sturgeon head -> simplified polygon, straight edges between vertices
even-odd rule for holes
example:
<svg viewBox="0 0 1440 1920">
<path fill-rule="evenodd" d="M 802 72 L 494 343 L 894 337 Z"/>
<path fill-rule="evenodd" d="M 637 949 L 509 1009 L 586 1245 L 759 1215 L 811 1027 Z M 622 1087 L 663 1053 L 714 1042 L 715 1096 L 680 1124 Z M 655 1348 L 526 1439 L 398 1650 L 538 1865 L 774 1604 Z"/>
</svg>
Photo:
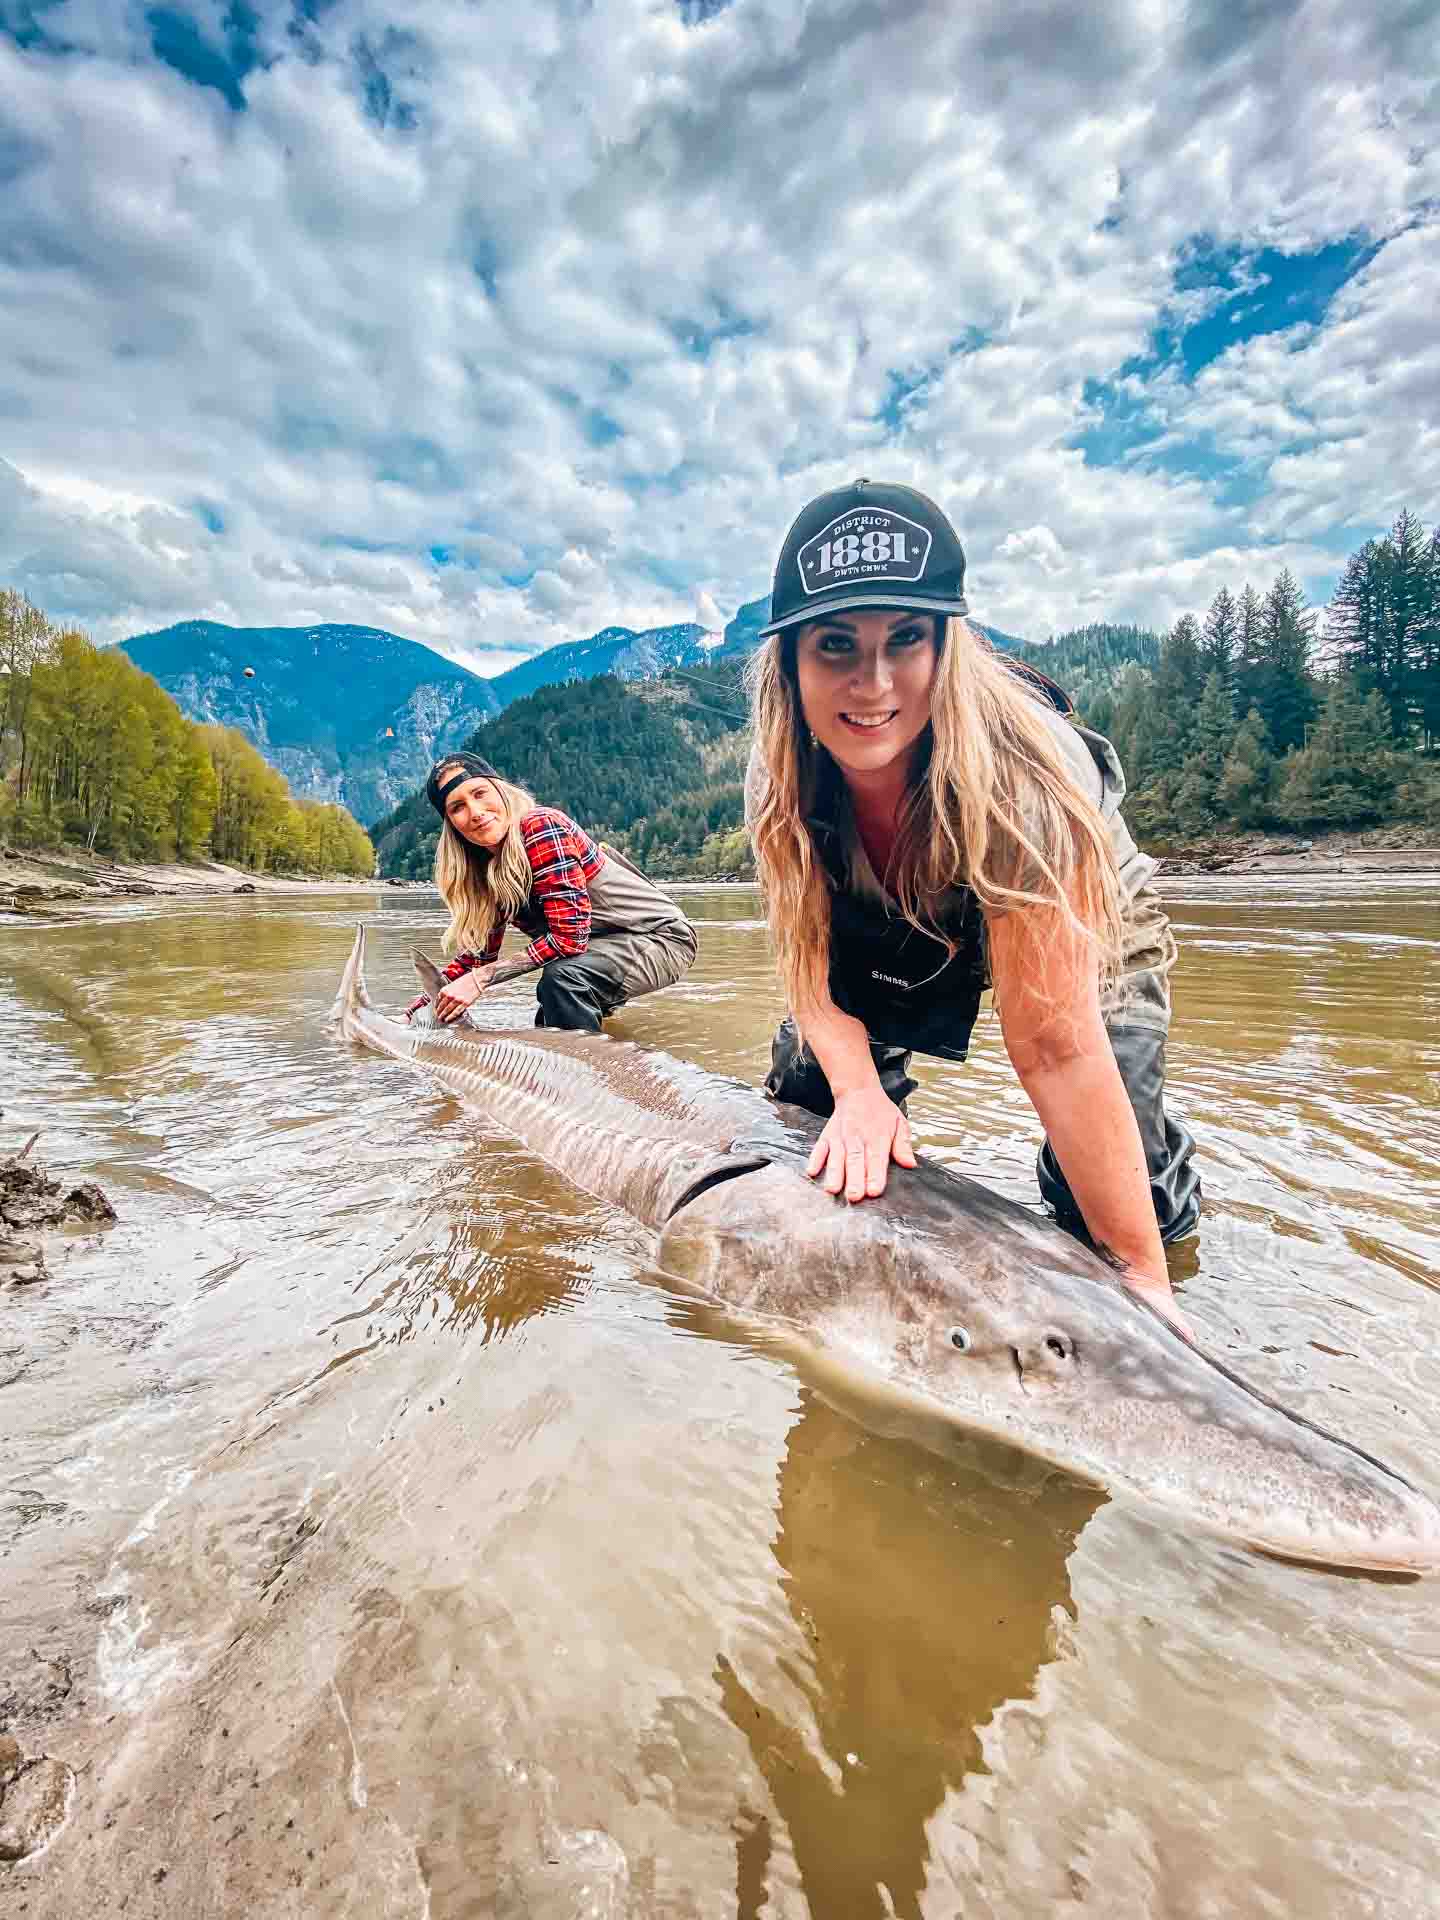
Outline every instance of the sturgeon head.
<svg viewBox="0 0 1440 1920">
<path fill-rule="evenodd" d="M 1186 1339 L 1128 1290 L 1099 1258 L 1058 1229 L 978 1184 L 932 1164 L 892 1169 L 885 1195 L 853 1207 L 822 1192 L 802 1172 L 811 1126 L 764 1172 L 717 1186 L 680 1211 L 665 1233 L 660 1261 L 742 1310 L 785 1322 L 794 1334 L 867 1377 L 874 1386 L 1034 1454 L 1108 1489 L 1265 1552 L 1329 1566 L 1412 1572 L 1440 1569 L 1440 1507 L 1376 1458 L 1279 1405 Z"/>
</svg>

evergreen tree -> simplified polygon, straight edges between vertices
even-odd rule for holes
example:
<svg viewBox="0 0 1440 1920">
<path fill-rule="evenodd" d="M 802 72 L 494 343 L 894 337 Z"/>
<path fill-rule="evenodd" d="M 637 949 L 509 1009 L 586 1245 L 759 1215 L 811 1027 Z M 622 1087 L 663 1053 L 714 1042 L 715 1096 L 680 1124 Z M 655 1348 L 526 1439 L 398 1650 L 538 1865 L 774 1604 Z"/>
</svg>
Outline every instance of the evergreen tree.
<svg viewBox="0 0 1440 1920">
<path fill-rule="evenodd" d="M 1430 760 L 1406 755 L 1404 768 L 1395 790 L 1394 802 L 1396 812 L 1403 818 L 1417 821 L 1431 828 L 1440 828 L 1440 770 Z"/>
<path fill-rule="evenodd" d="M 1275 749 L 1280 752 L 1304 744 L 1305 730 L 1314 712 L 1314 696 L 1308 671 L 1310 643 L 1310 620 L 1299 585 L 1287 568 L 1279 575 L 1261 606 L 1255 657 L 1241 672 L 1239 690 L 1241 701 L 1258 709 Z"/>
<path fill-rule="evenodd" d="M 1377 564 L 1378 542 L 1371 540 L 1349 556 L 1325 615 L 1325 664 L 1328 670 L 1349 673 L 1375 687 L 1381 682 L 1373 675 L 1376 647 L 1378 569 Z"/>
<path fill-rule="evenodd" d="M 1204 685 L 1200 628 L 1193 615 L 1185 614 L 1179 618 L 1165 639 L 1154 681 L 1154 710 L 1148 721 L 1154 735 L 1149 757 L 1158 771 L 1179 771 L 1188 753 L 1193 715 Z"/>
<path fill-rule="evenodd" d="M 1119 754 L 1132 791 L 1143 787 L 1159 773 L 1167 732 L 1158 701 L 1154 677 L 1133 668 L 1122 682 L 1117 695 L 1111 738 Z"/>
<path fill-rule="evenodd" d="M 1249 670 L 1258 665 L 1261 657 L 1262 600 L 1253 587 L 1247 580 L 1238 603 L 1238 626 L 1237 673 L 1242 676 Z"/>
<path fill-rule="evenodd" d="M 1205 620 L 1200 646 L 1201 664 L 1206 674 L 1218 674 L 1227 690 L 1232 689 L 1242 650 L 1242 628 L 1240 607 L 1226 587 L 1222 587 L 1213 599 Z"/>
<path fill-rule="evenodd" d="M 1327 614 L 1327 638 L 1335 665 L 1352 674 L 1363 691 L 1376 691 L 1386 709 L 1392 740 L 1403 744 L 1417 734 L 1429 738 L 1427 687 L 1433 663 L 1435 626 L 1440 625 L 1440 565 L 1435 537 L 1427 538 L 1419 520 L 1406 509 L 1383 539 L 1369 541 L 1348 561 Z"/>
<path fill-rule="evenodd" d="M 1190 731 L 1190 746 L 1174 793 L 1173 810 L 1178 823 L 1189 832 L 1213 829 L 1221 813 L 1219 790 L 1234 732 L 1234 708 L 1220 672 L 1212 671 L 1206 680 Z"/>
<path fill-rule="evenodd" d="M 1351 680 L 1342 676 L 1329 684 L 1308 744 L 1286 757 L 1275 808 L 1281 817 L 1300 826 L 1362 825 L 1383 818 L 1390 808 L 1405 764 L 1392 748 L 1386 711 L 1377 692 L 1362 695 Z"/>
<path fill-rule="evenodd" d="M 1424 751 L 1433 753 L 1440 749 L 1440 524 L 1432 530 L 1427 550 L 1427 572 L 1430 588 L 1428 608 L 1414 635 L 1414 680 L 1418 743 Z"/>
<path fill-rule="evenodd" d="M 1270 751 L 1263 721 L 1258 710 L 1252 708 L 1234 735 L 1222 771 L 1216 797 L 1220 813 L 1245 828 L 1263 824 L 1269 816 L 1271 790 L 1275 772 L 1275 761 Z"/>
</svg>

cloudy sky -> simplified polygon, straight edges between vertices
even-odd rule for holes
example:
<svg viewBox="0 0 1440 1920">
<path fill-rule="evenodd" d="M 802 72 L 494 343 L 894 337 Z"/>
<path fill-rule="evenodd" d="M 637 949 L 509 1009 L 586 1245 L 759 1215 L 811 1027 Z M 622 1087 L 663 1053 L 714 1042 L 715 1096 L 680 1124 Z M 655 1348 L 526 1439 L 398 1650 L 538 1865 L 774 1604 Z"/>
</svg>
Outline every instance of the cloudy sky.
<svg viewBox="0 0 1440 1920">
<path fill-rule="evenodd" d="M 1288 563 L 1320 599 L 1349 549 L 1408 503 L 1430 523 L 1440 508 L 1440 72 L 1429 0 L 1096 0 L 389 0 L 0 0 L 0 580 L 104 640 L 200 615 L 244 625 L 352 621 L 388 627 L 490 668 L 601 626 L 717 616 L 764 592 L 783 528 L 811 493 L 859 474 L 913 480 L 946 503 L 965 538 L 976 614 L 1032 638 L 1098 617 L 1158 623 Z"/>
</svg>

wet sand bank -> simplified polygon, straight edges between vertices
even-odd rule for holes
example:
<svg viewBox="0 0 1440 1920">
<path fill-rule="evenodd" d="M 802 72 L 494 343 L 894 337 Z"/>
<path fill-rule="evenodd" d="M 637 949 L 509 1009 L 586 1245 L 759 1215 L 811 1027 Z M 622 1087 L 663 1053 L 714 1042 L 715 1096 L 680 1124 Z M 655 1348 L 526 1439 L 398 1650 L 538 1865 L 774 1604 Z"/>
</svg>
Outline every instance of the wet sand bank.
<svg viewBox="0 0 1440 1920">
<path fill-rule="evenodd" d="M 1188 877 L 1208 874 L 1325 876 L 1426 875 L 1440 873 L 1440 834 L 1432 828 L 1406 824 L 1358 833 L 1339 831 L 1310 836 L 1256 832 L 1207 836 L 1145 848 L 1160 857 L 1159 877 Z"/>
<path fill-rule="evenodd" d="M 116 863 L 69 848 L 50 850 L 0 847 L 0 912 L 23 913 L 58 905 L 68 909 L 132 898 L 159 897 L 190 898 L 240 893 L 297 894 L 391 891 L 433 891 L 426 882 L 340 876 L 287 875 L 255 872 L 220 862 Z"/>
</svg>

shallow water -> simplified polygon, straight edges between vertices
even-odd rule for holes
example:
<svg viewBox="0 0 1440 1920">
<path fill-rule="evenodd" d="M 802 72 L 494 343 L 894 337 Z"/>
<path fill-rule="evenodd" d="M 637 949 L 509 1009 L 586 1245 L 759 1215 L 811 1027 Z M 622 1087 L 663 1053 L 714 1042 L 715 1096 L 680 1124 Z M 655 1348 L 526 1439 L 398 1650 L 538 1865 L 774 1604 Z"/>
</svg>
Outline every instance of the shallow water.
<svg viewBox="0 0 1440 1920">
<path fill-rule="evenodd" d="M 1142 1515 L 1001 1448 L 959 1437 L 943 1455 L 882 1431 L 757 1336 L 667 1288 L 643 1230 L 575 1191 L 410 1069 L 343 1047 L 324 1022 L 359 911 L 372 927 L 368 973 L 377 1002 L 410 998 L 409 946 L 437 943 L 440 917 L 421 895 L 131 905 L 83 922 L 23 923 L 0 932 L 0 1146 L 40 1129 L 51 1165 L 106 1186 L 121 1223 L 54 1248 L 49 1283 L 0 1291 L 0 1725 L 84 1768 L 71 1824 L 45 1857 L 0 1872 L 0 1905 L 39 1915 L 851 1916 L 1429 1915 L 1439 1911 L 1434 1805 L 1440 1777 L 1440 1587 L 1281 1566 Z M 1440 893 L 1411 881 L 1176 881 L 1168 893 L 1182 948 L 1170 1083 L 1204 1147 L 1206 1216 L 1171 1265 L 1196 1331 L 1258 1384 L 1440 1491 L 1432 1434 L 1440 1411 Z M 752 892 L 692 888 L 702 957 L 682 987 L 623 1011 L 616 1032 L 757 1080 L 779 1008 Z M 920 1146 L 1029 1203 L 1037 1126 L 988 1021 L 967 1069 L 925 1067 L 911 1111 Z M 527 982 L 503 990 L 528 1019 Z"/>
</svg>

